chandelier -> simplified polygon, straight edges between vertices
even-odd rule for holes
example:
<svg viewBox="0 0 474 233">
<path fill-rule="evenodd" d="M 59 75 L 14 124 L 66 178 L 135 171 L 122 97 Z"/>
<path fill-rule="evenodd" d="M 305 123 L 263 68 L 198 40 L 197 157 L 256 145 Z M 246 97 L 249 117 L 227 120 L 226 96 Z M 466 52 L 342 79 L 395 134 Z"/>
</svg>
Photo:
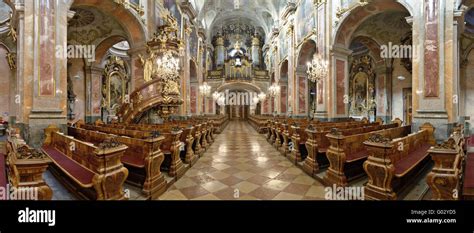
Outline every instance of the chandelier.
<svg viewBox="0 0 474 233">
<path fill-rule="evenodd" d="M 258 98 L 262 103 L 266 98 L 266 94 L 265 94 L 262 92 L 258 94 Z"/>
<path fill-rule="evenodd" d="M 216 91 L 217 92 L 214 92 L 212 96 L 214 101 L 217 101 L 221 96 L 221 94 L 220 93 Z"/>
<path fill-rule="evenodd" d="M 312 62 L 308 62 L 307 66 L 307 70 L 308 78 L 311 82 L 318 82 L 323 79 L 328 75 L 328 61 L 319 59 L 313 58 Z"/>
<path fill-rule="evenodd" d="M 200 86 L 199 87 L 200 92 L 203 96 L 207 97 L 210 96 L 211 90 L 211 86 L 210 86 L 205 82 Z"/>
<path fill-rule="evenodd" d="M 280 92 L 280 86 L 276 83 L 274 83 L 269 87 L 268 91 L 270 96 L 273 97 L 277 96 Z"/>
</svg>

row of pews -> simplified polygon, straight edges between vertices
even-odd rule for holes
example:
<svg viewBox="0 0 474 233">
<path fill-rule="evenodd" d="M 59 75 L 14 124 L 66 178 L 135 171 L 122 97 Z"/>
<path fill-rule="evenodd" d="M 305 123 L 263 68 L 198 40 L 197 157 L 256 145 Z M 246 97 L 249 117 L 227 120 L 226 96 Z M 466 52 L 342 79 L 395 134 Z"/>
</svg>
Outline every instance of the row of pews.
<svg viewBox="0 0 474 233">
<path fill-rule="evenodd" d="M 266 135 L 267 141 L 291 161 L 302 168 L 308 174 L 319 179 L 327 185 L 348 186 L 350 182 L 367 175 L 368 181 L 365 187 L 365 198 L 370 200 L 391 199 L 397 199 L 401 193 L 409 186 L 411 179 L 420 173 L 429 161 L 429 149 L 435 145 L 434 128 L 429 122 L 421 126 L 419 131 L 412 132 L 412 126 L 403 126 L 401 120 L 397 119 L 388 124 L 384 124 L 380 119 L 372 123 L 365 119 L 358 121 L 351 119 L 339 122 L 322 122 L 312 119 L 299 119 L 271 118 L 263 116 L 252 116 L 250 122 L 255 128 Z M 322 168 L 327 168 L 324 173 Z M 322 178 L 317 176 L 322 174 Z"/>
<path fill-rule="evenodd" d="M 141 188 L 143 195 L 150 199 L 156 199 L 168 188 L 169 182 L 165 177 L 164 172 L 175 181 L 183 175 L 186 169 L 192 166 L 203 154 L 215 139 L 216 133 L 221 133 L 228 121 L 224 116 L 203 118 L 192 118 L 184 121 L 171 121 L 158 125 L 136 124 L 108 124 L 98 121 L 93 124 L 86 124 L 81 121 L 67 127 L 67 134 L 61 133 L 57 127 L 51 126 L 45 130 L 46 140 L 41 150 L 53 160 L 52 172 L 70 189 L 84 199 L 105 200 L 119 200 L 128 199 L 122 185 L 126 182 Z"/>
<path fill-rule="evenodd" d="M 412 131 L 412 126 L 403 126 L 401 120 L 397 119 L 388 124 L 382 124 L 381 119 L 371 124 L 367 120 L 357 121 L 352 119 L 341 122 L 318 122 L 317 120 L 276 118 L 261 116 L 251 116 L 248 121 L 258 131 L 265 134 L 267 141 L 291 161 L 300 166 L 307 173 L 316 178 L 321 169 L 328 167 L 321 181 L 327 185 L 348 186 L 349 182 L 361 177 L 367 176 L 368 181 L 365 185 L 365 200 L 396 200 L 403 196 L 414 183 L 410 183 L 428 168 L 429 161 L 434 161 L 434 166 L 427 178 L 427 182 L 433 194 L 432 199 L 441 200 L 474 199 L 474 152 L 466 152 L 466 140 L 463 136 L 462 126 L 457 127 L 449 139 L 441 145 L 437 145 L 434 136 L 435 128 L 429 123 L 424 124 L 416 131 Z"/>
<path fill-rule="evenodd" d="M 466 150 L 466 140 L 463 134 L 464 130 L 462 126 L 458 126 L 451 135 L 450 138 L 441 144 L 431 148 L 429 151 L 431 157 L 434 162 L 434 166 L 427 177 L 427 182 L 432 192 L 432 200 L 457 200 L 461 199 L 466 200 L 474 200 L 474 152 Z"/>
</svg>

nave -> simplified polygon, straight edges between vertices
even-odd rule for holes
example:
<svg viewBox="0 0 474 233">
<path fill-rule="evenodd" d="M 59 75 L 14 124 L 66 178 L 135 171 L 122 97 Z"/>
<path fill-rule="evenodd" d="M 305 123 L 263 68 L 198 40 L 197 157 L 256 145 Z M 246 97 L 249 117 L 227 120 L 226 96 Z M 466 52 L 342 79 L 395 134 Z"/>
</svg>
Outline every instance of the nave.
<svg viewBox="0 0 474 233">
<path fill-rule="evenodd" d="M 191 167 L 177 180 L 162 172 L 168 182 L 167 189 L 158 199 L 163 200 L 328 200 L 326 189 L 331 184 L 324 184 L 324 177 L 327 172 L 327 168 L 322 168 L 313 178 L 302 170 L 304 162 L 294 163 L 286 157 L 266 140 L 265 134 L 259 134 L 247 121 L 233 120 L 227 126 L 222 133 L 217 136 L 214 142 L 200 157 L 195 164 Z M 432 198 L 431 192 L 426 182 L 426 177 L 431 170 L 431 166 L 424 169 L 423 173 L 411 181 L 412 184 L 409 191 L 403 196 L 402 200 L 428 200 Z M 48 171 L 44 175 L 45 181 L 53 191 L 53 200 L 78 200 L 77 196 L 71 192 Z M 125 182 L 122 187 L 129 196 L 128 200 L 145 200 L 148 198 L 142 194 L 140 188 Z M 349 182 L 349 187 L 361 187 L 367 184 L 367 177 L 365 176 Z"/>
<path fill-rule="evenodd" d="M 189 199 L 198 200 L 324 200 L 324 188 L 322 184 L 309 176 L 283 156 L 267 142 L 265 138 L 259 134 L 245 121 L 231 121 L 222 134 L 218 136 L 215 142 L 193 167 L 186 172 L 184 176 L 170 187 L 159 199 L 166 200 L 184 200 Z"/>
</svg>

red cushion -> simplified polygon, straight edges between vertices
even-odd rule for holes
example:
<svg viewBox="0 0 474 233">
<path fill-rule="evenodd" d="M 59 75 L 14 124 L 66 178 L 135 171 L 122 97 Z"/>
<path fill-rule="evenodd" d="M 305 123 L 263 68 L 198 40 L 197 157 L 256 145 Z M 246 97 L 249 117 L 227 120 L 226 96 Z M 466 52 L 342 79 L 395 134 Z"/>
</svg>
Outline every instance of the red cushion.
<svg viewBox="0 0 474 233">
<path fill-rule="evenodd" d="M 131 155 L 127 154 L 125 154 L 121 159 L 122 163 L 135 167 L 142 168 L 145 166 L 145 161 L 143 159 L 136 156 Z"/>
<path fill-rule="evenodd" d="M 404 173 L 415 165 L 417 164 L 430 154 L 426 152 L 430 149 L 431 145 L 429 144 L 423 144 L 415 150 L 410 153 L 407 157 L 403 158 L 394 165 L 395 167 L 395 175 L 400 175 Z"/>
<path fill-rule="evenodd" d="M 349 154 L 346 155 L 346 160 L 347 162 L 351 162 L 368 156 L 367 150 L 364 148 L 356 152 Z"/>
<path fill-rule="evenodd" d="M 466 161 L 465 171 L 464 178 L 464 190 L 471 189 L 471 193 L 473 188 L 474 190 L 474 153 L 468 153 Z"/>
<path fill-rule="evenodd" d="M 6 169 L 5 158 L 5 154 L 0 153 L 0 187 L 6 187 L 7 185 Z"/>
<path fill-rule="evenodd" d="M 85 168 L 76 162 L 59 151 L 51 146 L 43 146 L 42 149 L 63 171 L 67 173 L 82 184 L 84 186 L 93 186 L 92 180 L 94 176 L 93 172 Z"/>
</svg>

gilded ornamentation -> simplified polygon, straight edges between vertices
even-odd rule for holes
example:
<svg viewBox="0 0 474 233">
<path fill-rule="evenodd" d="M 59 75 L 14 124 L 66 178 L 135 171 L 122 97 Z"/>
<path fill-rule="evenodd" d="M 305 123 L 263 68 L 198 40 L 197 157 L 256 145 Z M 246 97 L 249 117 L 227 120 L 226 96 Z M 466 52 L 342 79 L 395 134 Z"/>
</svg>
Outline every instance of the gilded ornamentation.
<svg viewBox="0 0 474 233">
<path fill-rule="evenodd" d="M 16 30 L 13 25 L 13 14 L 14 13 L 10 12 L 9 27 L 9 31 L 7 35 L 8 36 L 10 36 L 15 43 L 17 40 L 17 34 Z"/>
<path fill-rule="evenodd" d="M 17 149 L 17 158 L 20 159 L 42 159 L 46 158 L 46 155 L 39 150 L 30 148 L 29 146 L 25 145 L 23 145 Z"/>
<path fill-rule="evenodd" d="M 342 132 L 337 128 L 333 128 L 331 129 L 329 134 L 335 136 L 342 136 Z"/>
<path fill-rule="evenodd" d="M 390 143 L 392 141 L 388 138 L 383 136 L 384 135 L 378 134 L 374 134 L 370 136 L 367 141 L 375 143 L 379 143 L 386 144 Z"/>
<path fill-rule="evenodd" d="M 118 142 L 116 137 L 111 137 L 105 140 L 97 146 L 99 149 L 103 150 L 115 148 L 122 146 L 124 144 L 122 144 L 119 142 Z"/>
<path fill-rule="evenodd" d="M 10 70 L 15 70 L 17 68 L 16 65 L 16 54 L 14 53 L 8 53 L 6 57 L 10 68 Z"/>
<path fill-rule="evenodd" d="M 445 141 L 441 144 L 436 145 L 434 148 L 437 149 L 452 149 L 452 150 L 456 149 L 456 143 L 454 139 L 452 138 L 450 138 L 446 141 Z"/>
<path fill-rule="evenodd" d="M 102 106 L 108 111 L 110 115 L 113 115 L 114 111 L 118 109 L 121 105 L 129 101 L 126 97 L 128 93 L 129 78 L 126 69 L 124 61 L 120 57 L 114 56 L 110 56 L 105 67 L 104 72 L 104 81 L 102 91 L 104 101 Z"/>
</svg>

